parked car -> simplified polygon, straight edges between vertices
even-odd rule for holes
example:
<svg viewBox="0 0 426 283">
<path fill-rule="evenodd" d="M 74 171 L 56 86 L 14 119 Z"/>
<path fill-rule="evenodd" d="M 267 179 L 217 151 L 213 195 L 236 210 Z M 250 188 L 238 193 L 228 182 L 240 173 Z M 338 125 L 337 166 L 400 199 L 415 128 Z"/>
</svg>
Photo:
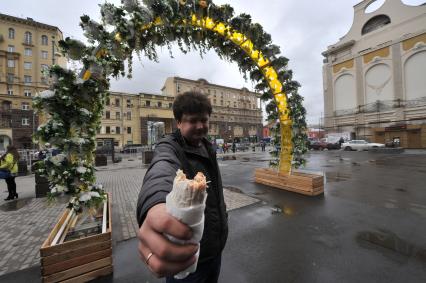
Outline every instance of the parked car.
<svg viewBox="0 0 426 283">
<path fill-rule="evenodd" d="M 386 145 L 379 143 L 370 143 L 364 140 L 350 140 L 352 141 L 348 141 L 342 144 L 342 147 L 343 149 L 348 151 L 353 150 L 368 150 L 372 148 L 386 147 L 384 146 Z"/>
<path fill-rule="evenodd" d="M 310 140 L 308 146 L 309 149 L 320 150 L 325 150 L 325 149 L 329 150 L 336 149 L 340 149 L 339 143 L 335 143 L 327 142 L 327 140 L 326 139 L 322 139 L 320 140 Z"/>
</svg>

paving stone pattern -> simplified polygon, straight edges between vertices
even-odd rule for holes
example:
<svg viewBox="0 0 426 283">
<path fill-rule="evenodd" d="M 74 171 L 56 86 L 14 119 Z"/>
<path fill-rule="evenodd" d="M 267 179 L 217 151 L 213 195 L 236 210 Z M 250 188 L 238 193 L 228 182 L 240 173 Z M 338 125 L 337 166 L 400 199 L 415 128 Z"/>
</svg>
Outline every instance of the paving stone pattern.
<svg viewBox="0 0 426 283">
<path fill-rule="evenodd" d="M 20 197 L 19 201 L 4 202 L 2 196 L 0 202 L 0 275 L 27 268 L 40 263 L 39 249 L 54 226 L 66 205 L 67 199 L 63 198 L 53 203 L 47 203 L 46 198 L 35 199 L 34 182 L 34 176 L 17 177 L 17 186 Z M 112 193 L 113 220 L 120 223 L 114 223 L 113 238 L 118 241 L 126 240 L 136 236 L 138 226 L 135 215 L 137 198 L 146 169 L 138 160 L 126 164 L 104 167 L 97 172 L 97 182 L 102 183 L 107 191 Z M 258 200 L 237 192 L 225 189 L 224 194 L 228 211 L 254 203 Z M 5 192 L 5 184 L 1 183 L 0 187 L 1 191 Z M 8 194 L 2 194 L 5 198 Z"/>
</svg>

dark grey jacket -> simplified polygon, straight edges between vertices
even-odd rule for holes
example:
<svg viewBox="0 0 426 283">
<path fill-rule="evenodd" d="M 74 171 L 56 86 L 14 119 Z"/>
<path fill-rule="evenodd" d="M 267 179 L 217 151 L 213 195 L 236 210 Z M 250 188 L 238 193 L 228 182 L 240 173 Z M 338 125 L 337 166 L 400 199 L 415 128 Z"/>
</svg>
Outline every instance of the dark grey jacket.
<svg viewBox="0 0 426 283">
<path fill-rule="evenodd" d="M 160 140 L 156 146 L 152 162 L 146 173 L 138 199 L 137 210 L 137 218 L 140 227 L 146 216 L 147 211 L 153 206 L 159 203 L 165 203 L 166 195 L 171 191 L 174 178 L 178 169 L 182 169 L 188 178 L 192 179 L 197 172 L 201 171 L 210 182 L 207 189 L 208 195 L 206 202 L 204 231 L 201 243 L 199 262 L 210 259 L 220 254 L 224 247 L 227 239 L 228 229 L 226 207 L 224 202 L 222 182 L 216 156 L 209 141 L 205 139 L 202 141 L 207 149 L 209 156 L 203 156 L 191 146 L 187 145 L 178 129 L 175 133 Z"/>
</svg>

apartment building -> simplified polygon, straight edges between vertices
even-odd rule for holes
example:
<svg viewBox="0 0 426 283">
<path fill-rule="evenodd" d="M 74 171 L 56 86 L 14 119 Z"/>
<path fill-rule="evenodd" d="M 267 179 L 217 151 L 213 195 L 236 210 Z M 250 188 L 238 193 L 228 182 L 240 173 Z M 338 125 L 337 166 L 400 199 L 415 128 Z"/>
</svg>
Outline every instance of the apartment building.
<svg viewBox="0 0 426 283">
<path fill-rule="evenodd" d="M 38 118 L 34 113 L 32 109 L 32 96 L 48 88 L 48 77 L 42 72 L 54 63 L 66 67 L 66 59 L 57 52 L 57 42 L 62 39 L 62 33 L 58 27 L 38 22 L 29 17 L 25 19 L 3 14 L 0 14 L 0 150 L 4 150 L 11 142 L 19 148 L 32 148 L 32 142 L 31 135 L 38 126 Z"/>
<path fill-rule="evenodd" d="M 210 121 L 209 137 L 214 138 L 220 138 L 230 142 L 235 141 L 239 142 L 248 141 L 259 141 L 262 136 L 262 112 L 260 106 L 260 100 L 256 97 L 256 93 L 252 92 L 245 88 L 239 89 L 211 83 L 204 79 L 193 80 L 177 77 L 168 77 L 162 89 L 162 93 L 173 97 L 186 91 L 195 90 L 199 91 L 207 96 L 210 100 L 213 107 L 213 112 Z"/>
<path fill-rule="evenodd" d="M 114 140 L 114 147 L 123 148 L 125 145 L 136 144 L 148 145 L 156 143 L 160 137 L 165 134 L 171 133 L 176 127 L 173 116 L 172 107 L 174 97 L 168 96 L 142 93 L 136 94 L 132 94 L 120 92 L 112 92 L 107 100 L 103 114 L 100 128 L 97 135 L 98 146 L 102 146 L 105 140 Z M 161 128 L 161 133 L 158 132 Z"/>
</svg>

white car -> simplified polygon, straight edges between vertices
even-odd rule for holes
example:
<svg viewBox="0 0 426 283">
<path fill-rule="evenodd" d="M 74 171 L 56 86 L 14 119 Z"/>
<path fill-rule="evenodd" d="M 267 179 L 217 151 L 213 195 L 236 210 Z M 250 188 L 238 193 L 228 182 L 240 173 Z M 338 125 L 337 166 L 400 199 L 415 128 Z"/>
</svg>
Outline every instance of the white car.
<svg viewBox="0 0 426 283">
<path fill-rule="evenodd" d="M 360 151 L 364 150 L 368 150 L 374 148 L 386 147 L 385 146 L 384 144 L 376 143 L 370 143 L 364 140 L 352 140 L 343 143 L 341 148 L 348 151 L 353 150 L 360 150 Z"/>
</svg>

